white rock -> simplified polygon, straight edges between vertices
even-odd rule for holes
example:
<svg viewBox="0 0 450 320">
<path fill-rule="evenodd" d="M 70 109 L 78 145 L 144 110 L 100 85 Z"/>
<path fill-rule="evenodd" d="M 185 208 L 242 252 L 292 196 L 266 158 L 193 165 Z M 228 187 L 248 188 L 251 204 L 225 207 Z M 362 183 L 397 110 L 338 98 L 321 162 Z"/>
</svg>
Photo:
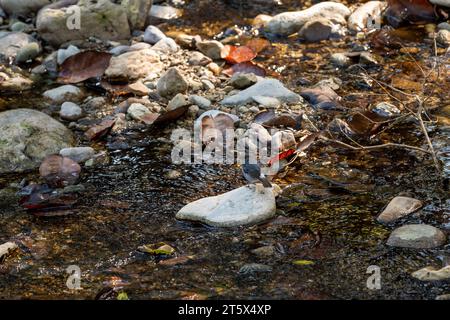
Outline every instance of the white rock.
<svg viewBox="0 0 450 320">
<path fill-rule="evenodd" d="M 211 106 L 211 101 L 206 98 L 203 97 L 198 95 L 191 95 L 189 98 L 192 104 L 196 105 L 200 108 L 203 109 L 209 109 Z"/>
<path fill-rule="evenodd" d="M 151 45 L 155 44 L 162 39 L 166 38 L 165 34 L 158 28 L 156 26 L 150 25 L 146 28 L 143 39 L 146 43 L 153 44 Z"/>
<path fill-rule="evenodd" d="M 358 7 L 349 17 L 348 20 L 348 28 L 353 31 L 356 32 L 362 31 L 366 29 L 373 29 L 373 20 L 378 21 L 381 17 L 381 15 L 386 6 L 386 2 L 382 1 L 369 1 Z"/>
<path fill-rule="evenodd" d="M 77 162 L 77 163 L 81 163 L 86 161 L 94 157 L 95 153 L 94 149 L 90 147 L 75 147 L 71 148 L 67 148 L 61 149 L 59 154 L 64 157 L 67 157 Z"/>
<path fill-rule="evenodd" d="M 181 15 L 181 11 L 180 10 L 170 6 L 155 5 L 154 4 L 149 12 L 150 19 L 152 17 L 164 20 L 168 20 L 175 19 Z"/>
<path fill-rule="evenodd" d="M 418 279 L 422 281 L 437 281 L 446 280 L 450 279 L 450 265 L 445 267 L 438 270 L 432 267 L 426 267 L 417 271 L 413 273 L 412 274 L 413 277 Z"/>
<path fill-rule="evenodd" d="M 316 4 L 306 10 L 291 12 L 286 12 L 276 15 L 267 23 L 266 30 L 267 32 L 284 36 L 287 36 L 300 30 L 303 25 L 307 22 L 316 20 L 320 18 L 325 18 L 335 23 L 346 25 L 346 19 L 352 12 L 344 5 L 340 3 L 329 1 Z"/>
<path fill-rule="evenodd" d="M 394 221 L 416 211 L 417 210 L 422 207 L 422 201 L 409 197 L 397 196 L 391 200 L 387 206 L 379 216 L 378 215 L 377 221 L 384 223 L 389 223 Z"/>
<path fill-rule="evenodd" d="M 191 104 L 191 103 L 186 95 L 180 93 L 176 95 L 169 101 L 167 108 L 167 111 L 171 111 Z"/>
<path fill-rule="evenodd" d="M 256 190 L 256 188 L 251 186 L 245 186 L 217 196 L 204 198 L 193 202 L 185 206 L 176 214 L 176 218 L 178 219 L 202 222 L 217 227 L 231 227 L 255 224 L 273 217 L 276 211 L 276 203 L 275 201 L 276 193 L 273 188 L 259 188 L 262 190 Z"/>
<path fill-rule="evenodd" d="M 0 261 L 5 258 L 11 253 L 18 248 L 17 244 L 16 244 L 12 242 L 8 242 L 1 245 L 0 246 Z"/>
<path fill-rule="evenodd" d="M 271 97 L 259 96 L 252 96 L 253 100 L 262 106 L 268 108 L 273 108 L 273 109 L 277 108 L 281 105 L 280 101 L 276 98 Z"/>
<path fill-rule="evenodd" d="M 79 119 L 83 116 L 83 111 L 80 106 L 72 102 L 64 102 L 61 107 L 60 114 L 61 119 L 72 121 L 75 121 Z"/>
<path fill-rule="evenodd" d="M 71 85 L 64 85 L 54 89 L 48 90 L 44 92 L 43 96 L 51 100 L 55 103 L 62 103 L 68 100 L 78 101 L 79 99 L 80 101 L 83 96 L 82 92 L 78 87 Z"/>
<path fill-rule="evenodd" d="M 155 51 L 165 53 L 173 53 L 177 52 L 180 48 L 175 41 L 171 38 L 166 37 L 157 42 L 152 48 Z"/>
<path fill-rule="evenodd" d="M 227 97 L 221 101 L 221 105 L 244 105 L 248 103 L 253 101 L 253 97 L 260 96 L 270 97 L 275 98 L 282 102 L 289 103 L 297 103 L 303 101 L 301 96 L 285 88 L 283 84 L 279 81 L 275 79 L 267 78 L 259 81 L 252 86 L 232 96 Z"/>
</svg>

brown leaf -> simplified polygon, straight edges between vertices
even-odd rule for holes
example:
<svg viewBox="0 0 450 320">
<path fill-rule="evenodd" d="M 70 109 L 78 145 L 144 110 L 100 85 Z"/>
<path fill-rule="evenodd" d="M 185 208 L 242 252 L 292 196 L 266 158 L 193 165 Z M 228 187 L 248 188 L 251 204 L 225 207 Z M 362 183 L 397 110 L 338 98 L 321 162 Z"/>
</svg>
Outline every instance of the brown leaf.
<svg viewBox="0 0 450 320">
<path fill-rule="evenodd" d="M 159 116 L 153 123 L 156 124 L 161 124 L 169 122 L 172 122 L 176 120 L 185 114 L 189 107 L 190 106 L 183 106 L 167 112 Z"/>
<path fill-rule="evenodd" d="M 97 140 L 108 134 L 111 129 L 114 125 L 116 121 L 116 119 L 106 119 L 108 120 L 104 120 L 99 124 L 94 126 L 85 132 L 85 136 L 90 140 Z"/>
<path fill-rule="evenodd" d="M 43 161 L 39 169 L 40 174 L 43 179 L 51 186 L 58 187 L 63 187 L 69 185 L 75 184 L 77 181 L 81 172 L 81 168 L 78 163 L 69 158 L 58 155 L 50 155 Z"/>
<path fill-rule="evenodd" d="M 393 76 L 391 80 L 391 85 L 396 88 L 404 90 L 414 91 L 418 92 L 422 90 L 422 86 L 420 83 L 413 81 L 401 76 Z"/>
<path fill-rule="evenodd" d="M 271 46 L 271 43 L 266 39 L 260 38 L 256 38 L 248 41 L 245 45 L 247 47 L 251 49 L 257 54 Z"/>
<path fill-rule="evenodd" d="M 321 133 L 314 133 L 305 137 L 298 145 L 297 143 L 297 147 L 296 151 L 299 152 L 306 150 L 309 146 L 313 145 L 312 144 L 317 138 L 320 134 Z"/>
<path fill-rule="evenodd" d="M 251 48 L 244 46 L 240 46 L 226 45 L 221 51 L 221 58 L 232 64 L 236 64 L 253 60 L 256 56 L 256 54 Z"/>
<path fill-rule="evenodd" d="M 252 73 L 258 76 L 265 77 L 266 75 L 266 70 L 263 68 L 254 63 L 249 61 L 250 62 L 245 62 L 237 64 L 235 64 L 229 68 L 226 69 L 221 72 L 226 75 L 231 77 L 235 74 L 244 73 Z"/>
<path fill-rule="evenodd" d="M 208 143 L 212 141 L 216 141 L 220 137 L 225 138 L 227 128 L 228 129 L 234 129 L 234 121 L 231 117 L 224 113 L 220 113 L 214 117 L 208 115 L 202 118 L 201 127 L 201 137 L 203 143 Z"/>
<path fill-rule="evenodd" d="M 95 51 L 85 51 L 74 55 L 66 59 L 61 66 L 59 74 L 58 82 L 63 83 L 78 83 L 91 78 L 101 77 L 109 65 L 110 60 L 112 56 L 110 53 Z"/>
<path fill-rule="evenodd" d="M 272 110 L 268 110 L 259 113 L 254 117 L 254 122 L 262 125 L 266 127 L 281 127 L 279 126 L 286 127 L 297 128 L 300 123 L 298 117 L 294 118 L 291 114 L 277 114 Z"/>
<path fill-rule="evenodd" d="M 112 94 L 116 96 L 122 96 L 132 94 L 139 96 L 145 96 L 149 93 L 149 89 L 140 81 L 130 84 L 112 84 L 105 80 L 102 80 L 100 84 L 106 90 Z"/>
</svg>

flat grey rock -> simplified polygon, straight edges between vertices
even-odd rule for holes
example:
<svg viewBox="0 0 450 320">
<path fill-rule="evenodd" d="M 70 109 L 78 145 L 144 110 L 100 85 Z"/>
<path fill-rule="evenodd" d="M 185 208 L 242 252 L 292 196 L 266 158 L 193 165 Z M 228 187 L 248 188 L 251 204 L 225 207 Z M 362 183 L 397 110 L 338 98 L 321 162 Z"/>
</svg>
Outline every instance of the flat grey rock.
<svg viewBox="0 0 450 320">
<path fill-rule="evenodd" d="M 429 225 L 423 224 L 410 224 L 398 228 L 393 231 L 390 236 L 387 242 L 387 245 L 397 247 L 409 248 L 424 249 L 428 249 L 438 247 L 445 244 L 446 240 L 446 235 L 441 230 Z"/>
</svg>

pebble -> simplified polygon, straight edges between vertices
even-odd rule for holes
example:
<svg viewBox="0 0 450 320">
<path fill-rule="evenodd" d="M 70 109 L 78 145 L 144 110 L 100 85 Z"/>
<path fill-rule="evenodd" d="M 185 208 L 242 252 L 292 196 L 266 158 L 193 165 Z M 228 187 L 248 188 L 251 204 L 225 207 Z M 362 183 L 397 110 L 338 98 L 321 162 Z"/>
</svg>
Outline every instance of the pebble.
<svg viewBox="0 0 450 320">
<path fill-rule="evenodd" d="M 267 265 L 254 263 L 249 263 L 251 264 L 246 264 L 240 268 L 239 273 L 240 274 L 249 274 L 259 272 L 272 272 L 273 268 Z"/>
<path fill-rule="evenodd" d="M 151 113 L 149 109 L 145 106 L 139 103 L 134 103 L 129 106 L 127 113 L 133 120 L 137 120 L 139 121 L 143 119 L 146 115 Z"/>
<path fill-rule="evenodd" d="M 182 173 L 176 170 L 169 170 L 165 175 L 166 179 L 173 180 L 180 178 L 182 175 Z"/>
<path fill-rule="evenodd" d="M 258 80 L 255 74 L 251 73 L 237 73 L 232 76 L 230 80 L 230 85 L 237 89 L 244 89 L 249 87 L 255 84 Z"/>
<path fill-rule="evenodd" d="M 198 50 L 213 60 L 217 60 L 221 59 L 221 50 L 222 50 L 224 46 L 221 42 L 214 40 L 207 40 L 205 41 L 201 41 L 196 43 L 196 46 Z"/>
<path fill-rule="evenodd" d="M 64 102 L 61 106 L 60 115 L 61 119 L 67 120 L 70 121 L 75 121 L 83 117 L 83 111 L 80 106 L 72 102 Z"/>
<path fill-rule="evenodd" d="M 188 87 L 188 83 L 178 69 L 174 67 L 170 67 L 166 73 L 157 81 L 157 91 L 159 95 L 163 97 L 170 98 L 174 96 L 178 93 L 183 93 L 187 91 Z"/>
<path fill-rule="evenodd" d="M 51 100 L 55 103 L 62 103 L 66 101 L 67 100 L 76 100 L 74 101 L 81 99 L 83 95 L 81 90 L 77 87 L 72 85 L 64 85 L 50 90 L 44 91 L 43 96 Z"/>
<path fill-rule="evenodd" d="M 174 110 L 187 105 L 191 104 L 189 99 L 186 95 L 179 93 L 169 101 L 167 108 L 168 111 Z"/>
<path fill-rule="evenodd" d="M 208 109 L 211 107 L 211 101 L 206 98 L 203 97 L 198 95 L 191 95 L 189 98 L 192 104 L 196 105 L 201 109 L 207 110 Z"/>
<path fill-rule="evenodd" d="M 90 159 L 95 156 L 95 151 L 93 148 L 89 147 L 74 147 L 72 148 L 65 148 L 60 150 L 60 155 L 64 157 L 67 157 L 77 162 L 77 163 L 81 163 L 86 161 Z"/>
<path fill-rule="evenodd" d="M 211 63 L 213 61 L 208 57 L 203 54 L 203 53 L 196 51 L 190 53 L 188 61 L 189 64 L 195 66 L 205 66 Z"/>
<path fill-rule="evenodd" d="M 162 39 L 166 38 L 166 36 L 160 29 L 155 26 L 151 25 L 149 25 L 146 29 L 144 33 L 144 37 L 143 38 L 144 42 L 154 45 Z"/>
<path fill-rule="evenodd" d="M 401 112 L 396 106 L 390 103 L 386 102 L 381 102 L 376 105 L 371 111 L 383 117 L 393 117 L 399 115 Z"/>
<path fill-rule="evenodd" d="M 270 245 L 268 246 L 266 246 L 260 247 L 251 251 L 254 254 L 261 257 L 268 257 L 273 256 L 276 252 L 276 250 L 274 246 Z"/>
<path fill-rule="evenodd" d="M 450 278 L 450 265 L 437 270 L 432 267 L 426 267 L 417 271 L 413 273 L 412 274 L 413 277 L 422 281 L 436 281 L 449 280 Z"/>
<path fill-rule="evenodd" d="M 421 201 L 410 197 L 397 196 L 391 200 L 387 206 L 379 216 L 378 215 L 377 221 L 381 223 L 390 223 L 410 214 L 418 210 L 423 205 Z"/>
</svg>

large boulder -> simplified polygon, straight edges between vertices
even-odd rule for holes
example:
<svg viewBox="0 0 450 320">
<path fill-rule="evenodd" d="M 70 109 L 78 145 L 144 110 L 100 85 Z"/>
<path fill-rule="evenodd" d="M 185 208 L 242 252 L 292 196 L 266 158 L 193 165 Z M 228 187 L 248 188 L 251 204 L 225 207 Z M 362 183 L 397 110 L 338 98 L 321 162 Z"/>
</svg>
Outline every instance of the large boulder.
<svg viewBox="0 0 450 320">
<path fill-rule="evenodd" d="M 443 6 L 446 7 L 450 7 L 450 0 L 430 0 L 431 3 L 437 5 Z"/>
<path fill-rule="evenodd" d="M 28 15 L 36 12 L 40 9 L 46 5 L 50 4 L 53 0 L 0 0 L 0 5 L 8 14 L 13 16 L 24 15 Z"/>
<path fill-rule="evenodd" d="M 255 224 L 261 222 L 274 216 L 276 211 L 276 203 L 275 198 L 277 194 L 277 188 L 260 188 L 264 190 L 259 190 L 253 186 L 245 186 L 217 196 L 204 198 L 193 202 L 185 206 L 177 213 L 176 218 L 178 219 L 201 222 L 212 226 L 223 227 L 230 227 Z"/>
<path fill-rule="evenodd" d="M 33 169 L 38 167 L 43 159 L 48 155 L 57 153 L 64 148 L 71 147 L 75 141 L 72 132 L 63 125 L 49 116 L 39 111 L 28 109 L 16 109 L 0 113 L 0 132 L 2 132 L 0 139 L 0 173 L 17 172 Z"/>
<path fill-rule="evenodd" d="M 307 9 L 301 11 L 287 12 L 281 13 L 273 17 L 267 24 L 266 31 L 270 33 L 285 36 L 292 34 L 300 30 L 305 23 L 319 19 L 325 19 L 344 25 L 346 24 L 346 19 L 352 12 L 343 4 L 331 1 L 327 1 L 316 4 Z"/>
<path fill-rule="evenodd" d="M 42 38 L 51 44 L 57 46 L 69 41 L 86 39 L 90 37 L 95 37 L 104 40 L 122 40 L 130 38 L 130 29 L 128 21 L 127 11 L 125 7 L 113 3 L 109 0 L 79 0 L 77 4 L 71 6 L 59 8 L 48 7 L 44 8 L 39 12 L 36 23 L 37 29 Z M 79 9 L 80 27 L 78 28 L 75 23 L 71 24 Z"/>
</svg>

